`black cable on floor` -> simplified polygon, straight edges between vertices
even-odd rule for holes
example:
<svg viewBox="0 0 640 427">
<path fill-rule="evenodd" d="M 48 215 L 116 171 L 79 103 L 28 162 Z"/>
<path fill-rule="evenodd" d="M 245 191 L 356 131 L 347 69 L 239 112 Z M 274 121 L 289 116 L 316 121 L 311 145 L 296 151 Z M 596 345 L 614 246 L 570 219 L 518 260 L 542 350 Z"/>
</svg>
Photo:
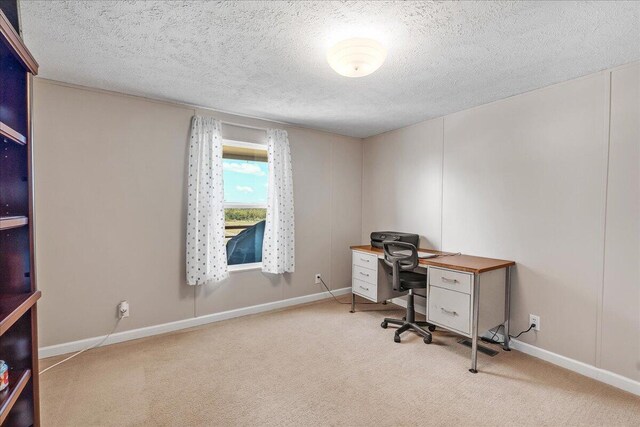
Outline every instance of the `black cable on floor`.
<svg viewBox="0 0 640 427">
<path fill-rule="evenodd" d="M 320 276 L 320 280 L 323 285 L 333 298 L 334 300 L 340 304 L 351 305 L 351 302 L 343 302 L 338 299 L 332 292 L 328 287 L 322 278 Z M 379 303 L 367 302 L 360 302 L 355 304 L 359 305 L 376 305 Z M 384 311 L 382 310 L 358 310 L 362 312 L 367 311 Z"/>
<path fill-rule="evenodd" d="M 495 338 L 497 334 L 501 327 L 502 327 L 504 332 L 504 324 L 500 324 L 493 333 L 492 337 L 490 338 L 483 338 L 482 340 L 489 343 L 502 345 L 505 343 L 500 341 L 495 340 Z M 515 336 L 509 335 L 510 339 L 515 339 L 521 336 L 521 335 L 530 331 L 535 327 L 535 324 L 531 324 L 529 328 L 527 329 L 522 331 Z"/>
<path fill-rule="evenodd" d="M 337 298 L 328 287 L 322 278 L 320 276 L 320 280 L 323 285 L 327 291 L 328 291 L 335 301 L 341 304 L 346 304 L 350 305 L 352 303 L 348 302 L 343 302 L 337 299 Z M 366 302 L 363 302 L 359 303 L 356 304 L 376 304 L 378 303 Z"/>
</svg>

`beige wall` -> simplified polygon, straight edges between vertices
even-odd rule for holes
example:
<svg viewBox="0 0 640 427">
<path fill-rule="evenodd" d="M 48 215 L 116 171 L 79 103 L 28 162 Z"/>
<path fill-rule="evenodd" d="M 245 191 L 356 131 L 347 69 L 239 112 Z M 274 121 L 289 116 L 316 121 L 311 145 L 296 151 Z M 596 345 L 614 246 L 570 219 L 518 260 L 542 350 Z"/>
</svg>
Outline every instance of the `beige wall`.
<svg viewBox="0 0 640 427">
<path fill-rule="evenodd" d="M 600 367 L 640 381 L 640 64 L 614 71 L 611 76 L 611 120 L 606 225 L 604 277 L 604 285 L 602 297 L 602 312 L 600 350 Z"/>
<path fill-rule="evenodd" d="M 287 298 L 321 292 L 323 288 L 314 284 L 313 275 L 319 272 L 334 289 L 350 285 L 348 246 L 359 240 L 361 233 L 362 140 L 331 134 L 141 98 L 69 86 L 35 78 L 34 95 L 34 161 L 38 284 L 44 295 L 39 305 L 40 345 L 47 346 L 102 335 L 113 329 L 118 301 L 126 298 L 131 304 L 131 317 L 122 320 L 118 330 L 124 331 Z M 230 279 L 220 284 L 195 288 L 185 285 L 185 197 L 187 141 L 191 118 L 195 113 L 249 125 L 283 128 L 289 132 L 293 160 L 296 213 L 296 273 L 280 276 L 265 275 L 258 271 L 233 272 Z M 226 125 L 223 131 L 225 138 L 264 141 L 264 132 Z"/>
<path fill-rule="evenodd" d="M 639 380 L 640 376 L 640 334 L 638 182 L 638 104 L 639 64 L 570 81 L 366 139 L 364 144 L 363 199 L 363 242 L 372 230 L 388 228 L 419 232 L 427 246 L 484 256 L 514 259 L 518 264 L 513 276 L 512 325 L 517 332 L 527 327 L 529 313 L 541 315 L 541 332 L 525 334 L 519 339 L 544 349 Z M 611 149 L 609 153 L 609 104 L 611 100 Z M 423 219 L 403 211 L 413 208 Z M 605 253 L 605 223 L 607 234 Z"/>
<path fill-rule="evenodd" d="M 442 156 L 443 142 L 443 119 L 439 118 L 366 139 L 364 154 L 363 201 L 363 242 L 368 242 L 370 231 L 404 231 L 421 234 L 421 247 L 439 249 L 441 245 Z"/>
<path fill-rule="evenodd" d="M 516 332 L 528 328 L 528 313 L 541 315 L 541 331 L 521 336 L 523 341 L 589 364 L 595 364 L 595 339 L 598 290 L 601 288 L 606 167 L 606 150 L 605 115 L 608 97 L 605 90 L 608 77 L 604 73 L 540 90 L 482 107 L 454 114 L 445 118 L 445 164 L 443 178 L 443 249 L 512 260 L 518 262 L 513 275 L 512 326 Z"/>
</svg>

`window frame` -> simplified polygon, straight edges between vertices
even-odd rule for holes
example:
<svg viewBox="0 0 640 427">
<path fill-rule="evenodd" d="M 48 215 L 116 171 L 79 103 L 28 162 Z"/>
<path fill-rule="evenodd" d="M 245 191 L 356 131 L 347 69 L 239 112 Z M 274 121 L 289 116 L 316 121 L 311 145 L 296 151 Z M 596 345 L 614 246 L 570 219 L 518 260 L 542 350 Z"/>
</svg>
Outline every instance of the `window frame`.
<svg viewBox="0 0 640 427">
<path fill-rule="evenodd" d="M 228 146 L 243 148 L 258 149 L 268 152 L 267 144 L 227 139 L 222 138 L 223 150 L 225 145 Z M 245 209 L 254 208 L 267 209 L 267 201 L 263 204 L 255 203 L 238 203 L 228 202 L 224 201 L 224 209 L 232 208 Z M 231 265 L 227 266 L 229 272 L 233 272 L 250 270 L 261 269 L 262 267 L 262 262 L 251 263 Z M 223 160 L 224 162 L 224 155 Z"/>
</svg>

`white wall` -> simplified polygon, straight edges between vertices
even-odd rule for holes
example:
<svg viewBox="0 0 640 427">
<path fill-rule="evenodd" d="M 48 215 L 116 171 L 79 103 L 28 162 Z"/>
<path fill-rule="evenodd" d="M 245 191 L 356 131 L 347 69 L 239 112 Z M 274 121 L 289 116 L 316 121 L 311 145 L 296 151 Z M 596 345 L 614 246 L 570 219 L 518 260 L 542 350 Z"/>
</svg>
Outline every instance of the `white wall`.
<svg viewBox="0 0 640 427">
<path fill-rule="evenodd" d="M 116 318 L 116 304 L 126 298 L 131 304 L 131 317 L 124 319 L 117 330 L 123 331 L 324 291 L 312 278 L 318 272 L 334 289 L 350 285 L 349 246 L 360 239 L 361 231 L 362 141 L 357 139 L 142 98 L 71 86 L 36 78 L 34 88 L 34 158 L 37 277 L 43 296 L 39 304 L 39 342 L 43 347 L 106 334 L 111 330 Z M 190 287 L 185 284 L 185 241 L 187 141 L 191 117 L 196 113 L 249 125 L 283 128 L 288 130 L 293 159 L 296 218 L 296 273 L 279 276 L 265 275 L 258 271 L 233 272 L 230 279 L 218 285 Z M 254 141 L 264 140 L 264 132 L 224 125 L 224 137 Z"/>
<path fill-rule="evenodd" d="M 636 379 L 640 379 L 640 305 L 638 271 L 638 101 L 639 64 L 635 64 L 559 84 L 366 139 L 364 144 L 363 199 L 363 243 L 371 231 L 382 228 L 419 232 L 428 246 L 450 251 L 515 260 L 511 318 L 514 331 L 526 329 L 529 313 L 541 315 L 541 332 L 522 335 L 521 340 L 550 351 Z M 609 106 L 611 101 L 611 153 L 609 149 Z M 441 147 L 436 144 L 438 128 L 443 128 Z M 605 223 L 608 233 L 605 253 Z M 414 215 L 402 211 L 414 209 Z"/>
</svg>

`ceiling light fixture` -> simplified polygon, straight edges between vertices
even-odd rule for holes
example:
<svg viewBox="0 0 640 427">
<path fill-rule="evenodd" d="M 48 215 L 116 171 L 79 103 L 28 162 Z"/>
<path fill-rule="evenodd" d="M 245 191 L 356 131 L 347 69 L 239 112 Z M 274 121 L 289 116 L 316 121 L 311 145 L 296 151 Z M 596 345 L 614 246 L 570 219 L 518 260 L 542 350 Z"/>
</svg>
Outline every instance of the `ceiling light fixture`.
<svg viewBox="0 0 640 427">
<path fill-rule="evenodd" d="M 374 72 L 384 63 L 387 53 L 387 49 L 381 44 L 375 40 L 364 38 L 351 38 L 337 43 L 329 49 L 327 56 L 327 60 L 330 66 L 339 74 L 348 77 L 362 77 L 370 74 Z"/>
</svg>

